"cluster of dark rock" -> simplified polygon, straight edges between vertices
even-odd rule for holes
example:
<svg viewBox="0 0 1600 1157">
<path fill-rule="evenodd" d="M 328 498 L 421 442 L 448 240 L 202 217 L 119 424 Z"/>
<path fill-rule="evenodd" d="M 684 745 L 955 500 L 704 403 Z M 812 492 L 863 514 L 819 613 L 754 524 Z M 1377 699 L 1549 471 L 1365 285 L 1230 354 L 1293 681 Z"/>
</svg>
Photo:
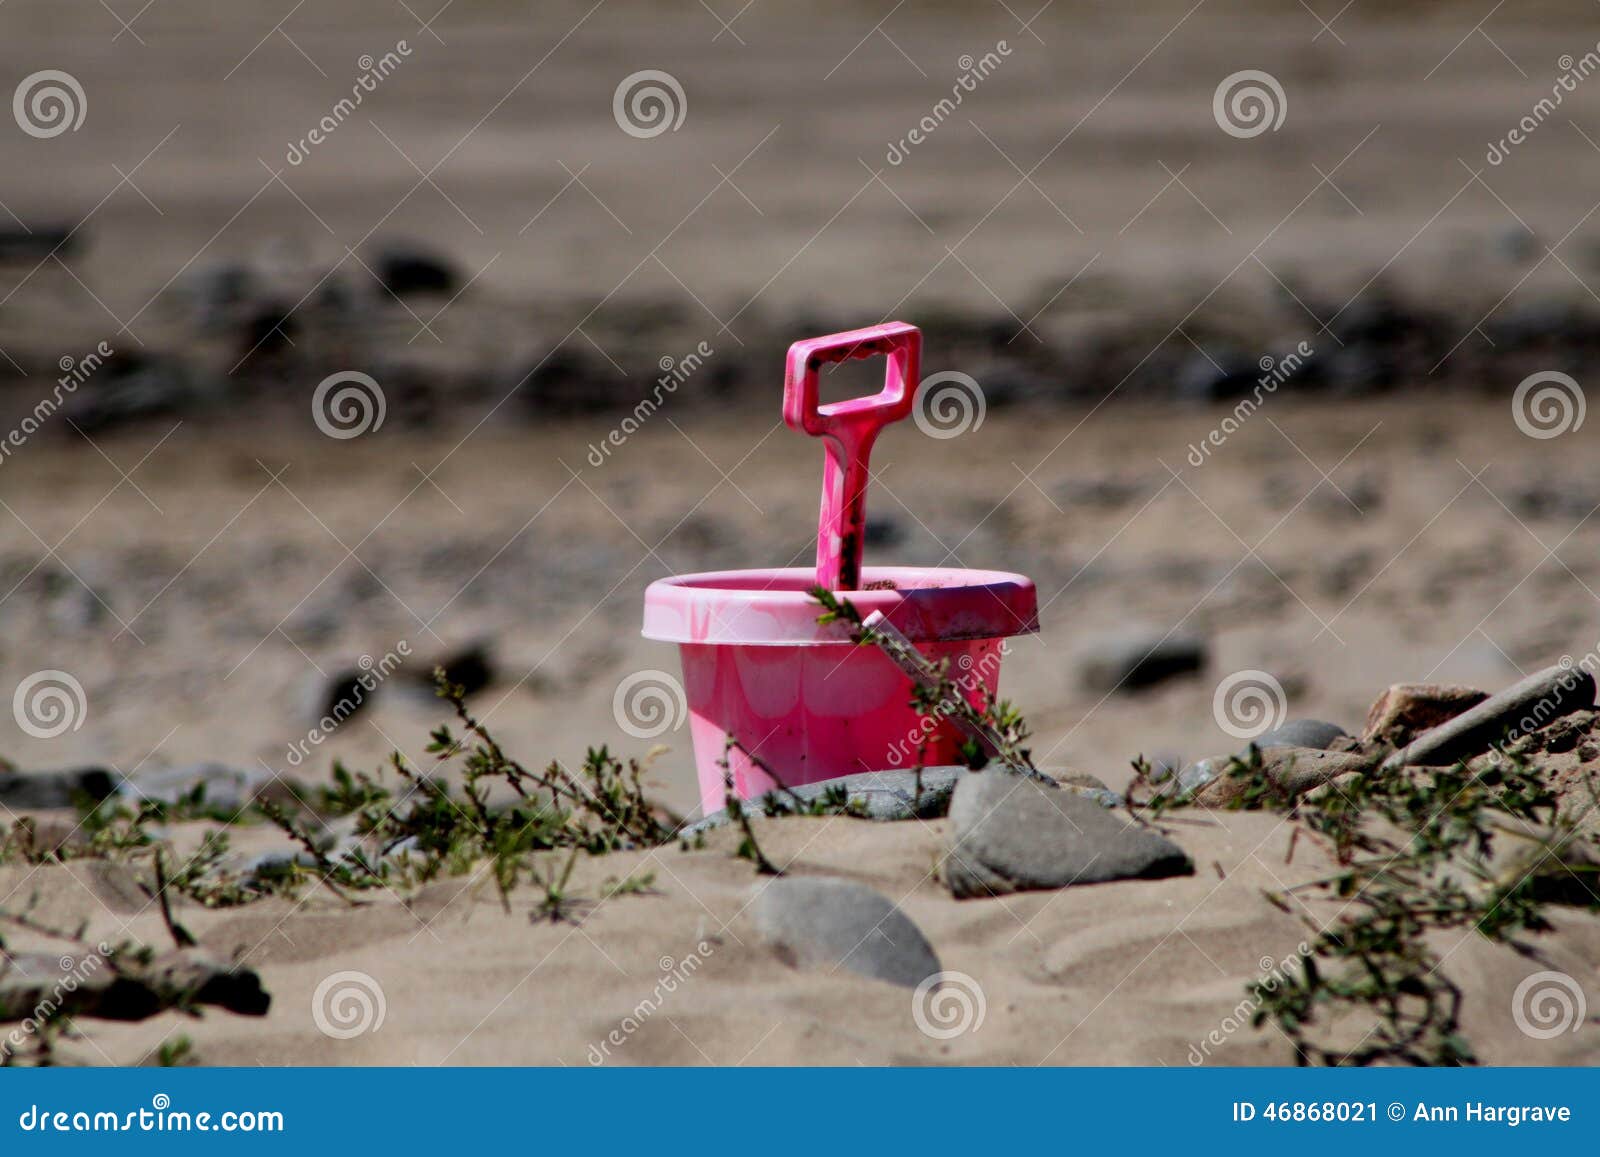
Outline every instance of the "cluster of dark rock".
<svg viewBox="0 0 1600 1157">
<path fill-rule="evenodd" d="M 539 418 L 632 411 L 643 401 L 670 394 L 699 399 L 770 398 L 776 359 L 795 336 L 852 328 L 859 317 L 743 313 L 738 340 L 711 324 L 698 306 L 673 299 L 622 301 L 594 316 L 590 302 L 536 308 L 497 298 L 452 257 L 422 243 L 390 239 L 330 268 L 281 245 L 253 260 L 223 259 L 185 273 L 145 323 L 155 340 L 122 350 L 67 399 L 66 413 L 86 431 L 167 416 L 229 416 L 303 407 L 309 390 L 331 373 L 356 370 L 377 379 L 396 423 L 429 424 L 455 405 L 517 396 L 509 412 Z M 1380 281 L 1350 304 L 1317 300 L 1311 289 L 1210 327 L 1198 318 L 1176 337 L 1165 319 L 1108 311 L 1064 342 L 1049 338 L 1050 311 L 1038 323 L 1046 337 L 1020 331 L 1014 319 L 961 312 L 918 315 L 927 335 L 925 366 L 959 368 L 980 383 L 986 408 L 1101 398 L 1112 383 L 1122 398 L 1219 402 L 1272 393 L 1351 395 L 1427 383 L 1477 386 L 1517 381 L 1536 370 L 1572 370 L 1600 356 L 1600 323 L 1579 304 L 1537 301 L 1497 311 L 1475 331 L 1482 310 L 1464 304 L 1455 310 L 1410 299 Z M 83 247 L 87 237 L 60 226 L 0 229 L 0 264 Z M 22 347 L 19 356 L 39 378 L 52 378 L 60 350 Z M 664 368 L 703 345 L 714 353 L 694 360 L 693 373 Z"/>
</svg>

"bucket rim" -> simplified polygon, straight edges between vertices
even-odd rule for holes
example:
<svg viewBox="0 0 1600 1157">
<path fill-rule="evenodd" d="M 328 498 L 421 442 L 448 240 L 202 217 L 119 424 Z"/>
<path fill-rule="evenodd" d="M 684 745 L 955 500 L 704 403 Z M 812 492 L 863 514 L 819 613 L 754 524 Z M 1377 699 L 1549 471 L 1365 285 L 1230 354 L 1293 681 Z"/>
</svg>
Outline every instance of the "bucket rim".
<svg viewBox="0 0 1600 1157">
<path fill-rule="evenodd" d="M 814 570 L 808 566 L 701 572 L 672 576 L 652 582 L 645 593 L 643 635 L 653 640 L 689 644 L 776 646 L 850 645 L 847 627 L 842 624 L 819 625 L 816 620 L 820 610 L 807 592 L 814 583 Z M 1033 581 L 1017 573 L 984 569 L 870 565 L 862 569 L 862 589 L 835 593 L 850 599 L 863 615 L 882 610 L 890 622 L 914 642 L 963 641 L 1009 637 L 1038 632 L 1037 597 Z"/>
</svg>

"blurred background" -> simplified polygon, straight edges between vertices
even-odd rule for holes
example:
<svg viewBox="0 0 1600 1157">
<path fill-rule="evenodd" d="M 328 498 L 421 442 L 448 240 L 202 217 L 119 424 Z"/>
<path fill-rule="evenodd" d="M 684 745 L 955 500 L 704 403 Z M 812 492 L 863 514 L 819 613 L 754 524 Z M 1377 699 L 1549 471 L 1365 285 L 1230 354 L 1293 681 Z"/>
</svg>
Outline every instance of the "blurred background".
<svg viewBox="0 0 1600 1157">
<path fill-rule="evenodd" d="M 1003 686 L 1034 722 L 1036 759 L 1123 782 L 1134 754 L 1193 760 L 1238 746 L 1220 690 L 1241 672 L 1272 689 L 1267 710 L 1358 727 L 1383 685 L 1411 679 L 1494 687 L 1600 642 L 1600 468 L 1582 412 L 1600 335 L 1600 11 L 1590 2 L 927 2 L 780 4 L 767 0 L 513 4 L 496 0 L 284 0 L 221 7 L 192 0 L 9 0 L 0 7 L 0 78 L 14 99 L 0 130 L 0 558 L 0 755 L 22 769 L 98 764 L 135 779 L 209 760 L 255 775 L 319 776 L 333 758 L 373 767 L 393 748 L 417 760 L 441 711 L 421 685 L 436 659 L 474 687 L 474 707 L 526 762 L 670 744 L 653 771 L 663 797 L 686 809 L 696 797 L 671 648 L 638 637 L 643 587 L 668 573 L 809 561 L 822 452 L 779 422 L 783 355 L 791 340 L 899 317 L 925 329 L 924 374 L 956 374 L 878 444 L 868 561 L 1017 569 L 1039 584 L 1043 631 L 1014 645 Z M 372 667 L 384 684 L 336 729 L 317 722 Z M 869 389 L 863 365 L 832 379 L 833 397 Z"/>
</svg>

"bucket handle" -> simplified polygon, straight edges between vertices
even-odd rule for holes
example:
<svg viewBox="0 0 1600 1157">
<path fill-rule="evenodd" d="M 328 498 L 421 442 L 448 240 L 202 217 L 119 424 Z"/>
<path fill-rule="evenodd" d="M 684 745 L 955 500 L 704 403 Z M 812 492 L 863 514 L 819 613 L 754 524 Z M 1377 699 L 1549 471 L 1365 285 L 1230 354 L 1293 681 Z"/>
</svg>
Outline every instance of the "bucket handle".
<svg viewBox="0 0 1600 1157">
<path fill-rule="evenodd" d="M 856 590 L 860 582 L 868 461 L 875 439 L 884 426 L 909 415 L 920 374 L 921 330 L 902 321 L 889 323 L 800 341 L 790 345 L 786 366 L 784 420 L 791 429 L 823 439 L 826 452 L 816 558 L 816 583 L 831 591 Z M 884 386 L 877 394 L 819 406 L 818 371 L 822 365 L 882 355 L 886 358 Z"/>
</svg>

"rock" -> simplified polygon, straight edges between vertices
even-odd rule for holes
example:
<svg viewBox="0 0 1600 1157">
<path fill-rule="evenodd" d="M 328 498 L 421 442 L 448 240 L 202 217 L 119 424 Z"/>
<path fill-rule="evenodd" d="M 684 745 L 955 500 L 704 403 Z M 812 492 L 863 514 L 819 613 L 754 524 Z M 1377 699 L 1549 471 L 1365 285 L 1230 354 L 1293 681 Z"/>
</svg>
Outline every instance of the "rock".
<svg viewBox="0 0 1600 1157">
<path fill-rule="evenodd" d="M 1231 756 L 1215 756 L 1202 759 L 1181 769 L 1177 774 L 1174 784 L 1174 790 L 1180 794 L 1192 793 L 1213 780 L 1227 767 L 1230 761 Z"/>
<path fill-rule="evenodd" d="M 372 681 L 373 677 L 369 671 L 358 667 L 343 670 L 326 679 L 317 678 L 308 691 L 306 713 L 309 721 L 327 731 L 334 729 L 323 724 L 330 720 L 335 728 L 362 710 L 376 689 L 368 690 L 364 681 Z"/>
<path fill-rule="evenodd" d="M 488 645 L 484 643 L 475 643 L 456 652 L 444 655 L 431 662 L 419 664 L 413 675 L 432 692 L 433 685 L 433 672 L 436 667 L 442 668 L 448 681 L 463 688 L 467 695 L 475 694 L 491 684 L 495 677 L 495 669 Z"/>
<path fill-rule="evenodd" d="M 1334 752 L 1302 747 L 1275 747 L 1261 751 L 1261 770 L 1266 779 L 1277 787 L 1285 797 L 1293 798 L 1347 774 L 1364 774 L 1370 771 L 1374 762 L 1372 757 L 1353 752 Z M 1226 807 L 1242 802 L 1252 777 L 1228 775 L 1225 761 L 1215 768 L 1216 774 L 1194 792 L 1194 802 L 1207 807 Z"/>
<path fill-rule="evenodd" d="M 814 969 L 843 969 L 905 987 L 914 987 L 941 971 L 940 961 L 918 927 L 888 899 L 862 884 L 834 879 L 783 877 L 759 886 L 753 902 L 753 919 L 763 940 L 791 967 Z"/>
<path fill-rule="evenodd" d="M 1324 750 L 1329 750 L 1336 741 L 1347 736 L 1347 732 L 1337 725 L 1314 719 L 1299 719 L 1289 721 L 1255 738 L 1254 743 L 1260 750 L 1275 747 L 1297 747 Z"/>
<path fill-rule="evenodd" d="M 909 769 L 859 773 L 795 788 L 795 794 L 808 801 L 819 799 L 832 790 L 843 789 L 852 810 L 870 819 L 881 821 L 896 821 L 916 818 L 927 819 L 941 818 L 948 813 L 950 801 L 957 783 L 971 772 L 961 765 L 922 768 L 920 800 L 917 793 L 917 775 Z"/>
<path fill-rule="evenodd" d="M 920 805 L 915 774 L 910 768 L 858 773 L 792 788 L 793 795 L 808 803 L 822 799 L 832 791 L 844 791 L 847 809 L 856 817 L 881 822 L 939 819 L 947 815 L 957 784 L 973 773 L 963 766 L 935 766 L 922 769 Z M 1050 768 L 1043 773 L 1052 776 L 1067 790 L 1094 800 L 1104 807 L 1120 806 L 1123 798 L 1095 776 Z M 726 811 L 717 811 L 685 829 L 680 835 L 687 837 L 727 824 Z M 777 792 L 778 815 L 793 814 L 792 800 L 787 793 Z M 765 815 L 762 799 L 746 802 L 747 813 L 756 818 Z"/>
<path fill-rule="evenodd" d="M 898 519 L 887 515 L 868 515 L 863 533 L 863 545 L 869 547 L 882 547 L 895 545 L 905 539 L 904 528 Z"/>
<path fill-rule="evenodd" d="M 1487 693 L 1471 687 L 1439 684 L 1394 684 L 1382 693 L 1370 708 L 1362 733 L 1363 742 L 1381 742 L 1401 747 L 1423 732 L 1435 728 L 1487 699 Z"/>
<path fill-rule="evenodd" d="M 1557 665 L 1539 671 L 1419 736 L 1384 762 L 1385 770 L 1406 766 L 1444 766 L 1474 756 L 1503 741 L 1526 735 L 1567 714 L 1595 707 L 1595 678 L 1582 668 Z"/>
<path fill-rule="evenodd" d="M 188 412 L 200 396 L 183 361 L 169 355 L 150 355 L 139 353 L 121 353 L 82 383 L 63 403 L 59 412 L 87 434 L 129 423 Z"/>
<path fill-rule="evenodd" d="M 242 359 L 254 356 L 266 356 L 287 351 L 295 346 L 295 339 L 299 334 L 299 323 L 294 316 L 294 306 L 290 303 L 278 301 L 266 301 L 248 311 L 240 320 L 236 335 L 238 356 Z"/>
<path fill-rule="evenodd" d="M 1102 637 L 1092 642 L 1080 661 L 1082 679 L 1087 689 L 1102 693 L 1142 689 L 1177 676 L 1198 672 L 1204 666 L 1208 647 L 1203 639 L 1193 636 L 1140 631 L 1128 631 Z"/>
<path fill-rule="evenodd" d="M 628 391 L 637 389 L 631 381 L 618 377 L 615 370 L 577 352 L 563 348 L 544 356 L 511 379 L 509 385 L 515 389 L 530 414 L 537 418 L 604 412 L 624 402 Z M 632 405 L 636 397 L 627 402 Z"/>
<path fill-rule="evenodd" d="M 82 234 L 75 225 L 63 223 L 39 224 L 32 227 L 19 223 L 0 225 L 0 263 L 21 262 L 41 263 L 53 254 L 65 257 L 75 252 Z"/>
<path fill-rule="evenodd" d="M 203 762 L 181 766 L 139 771 L 135 780 L 126 781 L 121 788 L 122 793 L 134 798 L 156 800 L 171 804 L 188 798 L 199 789 L 203 789 L 202 803 L 214 809 L 229 813 L 239 813 L 254 799 L 257 793 L 273 777 L 264 769 L 236 768 L 216 762 Z"/>
<path fill-rule="evenodd" d="M 950 808 L 954 840 L 944 863 L 944 879 L 957 899 L 1136 878 L 1156 878 L 1193 873 L 1193 864 L 1181 848 L 1153 831 L 1127 823 L 1083 795 L 1044 786 L 1034 781 L 996 770 L 970 776 L 958 785 Z"/>
<path fill-rule="evenodd" d="M 76 807 L 82 800 L 97 803 L 113 794 L 117 787 L 117 777 L 107 769 L 96 767 L 83 767 L 37 772 L 0 770 L 0 805 L 15 810 L 66 808 Z"/>
<path fill-rule="evenodd" d="M 1174 381 L 1181 400 L 1200 403 L 1229 400 L 1249 394 L 1258 384 L 1261 372 L 1255 362 L 1233 350 L 1220 351 L 1212 356 L 1198 350 L 1183 361 Z"/>
<path fill-rule="evenodd" d="M 419 293 L 448 294 L 454 292 L 460 280 L 454 265 L 438 254 L 422 246 L 394 241 L 382 247 L 371 260 L 373 271 L 383 289 L 398 297 Z"/>
<path fill-rule="evenodd" d="M 37 1016 L 42 1006 L 54 1010 L 53 1015 L 86 1016 L 125 1021 L 143 1020 L 166 1008 L 190 1009 L 199 1005 L 214 1005 L 245 1015 L 264 1016 L 271 1002 L 254 970 L 225 964 L 196 949 L 182 949 L 148 961 L 124 960 L 94 952 L 66 954 L 12 953 L 0 958 L 0 1022 L 22 1020 Z"/>
</svg>

